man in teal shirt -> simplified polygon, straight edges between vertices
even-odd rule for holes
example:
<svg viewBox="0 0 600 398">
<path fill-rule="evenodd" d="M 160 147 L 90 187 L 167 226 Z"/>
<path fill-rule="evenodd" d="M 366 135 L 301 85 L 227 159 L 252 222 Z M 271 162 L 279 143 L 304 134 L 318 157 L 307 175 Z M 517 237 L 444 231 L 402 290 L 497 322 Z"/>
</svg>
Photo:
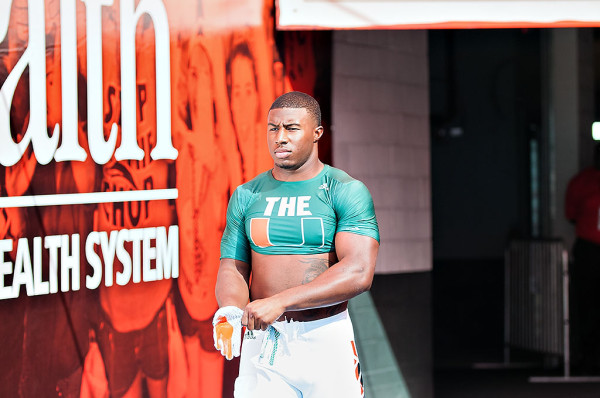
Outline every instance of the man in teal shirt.
<svg viewBox="0 0 600 398">
<path fill-rule="evenodd" d="M 213 320 L 215 347 L 229 359 L 240 354 L 241 328 L 246 327 L 238 377 L 235 383 L 235 397 L 334 397 L 362 397 L 364 393 L 352 327 L 347 308 L 349 299 L 369 289 L 372 282 L 379 243 L 379 233 L 371 196 L 365 186 L 342 171 L 321 163 L 318 157 L 318 142 L 323 133 L 319 104 L 313 98 L 301 92 L 291 92 L 283 95 L 274 102 L 268 114 L 267 143 L 275 167 L 237 188 L 230 201 L 227 213 L 227 224 L 221 243 L 221 260 L 216 287 L 216 296 L 220 307 Z"/>
</svg>

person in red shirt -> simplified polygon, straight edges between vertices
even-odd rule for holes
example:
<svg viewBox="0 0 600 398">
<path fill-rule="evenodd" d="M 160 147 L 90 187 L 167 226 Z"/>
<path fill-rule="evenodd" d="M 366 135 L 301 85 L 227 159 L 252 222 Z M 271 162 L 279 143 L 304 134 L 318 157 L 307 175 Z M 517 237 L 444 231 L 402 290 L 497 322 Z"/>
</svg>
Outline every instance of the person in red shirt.
<svg viewBox="0 0 600 398">
<path fill-rule="evenodd" d="M 584 374 L 600 374 L 600 310 L 600 247 L 600 144 L 596 144 L 593 167 L 586 168 L 571 179 L 567 189 L 565 205 L 565 214 L 568 220 L 574 224 L 576 229 L 576 239 L 573 249 L 573 259 L 570 272 L 571 284 L 570 292 L 571 314 L 572 359 L 574 371 Z"/>
</svg>

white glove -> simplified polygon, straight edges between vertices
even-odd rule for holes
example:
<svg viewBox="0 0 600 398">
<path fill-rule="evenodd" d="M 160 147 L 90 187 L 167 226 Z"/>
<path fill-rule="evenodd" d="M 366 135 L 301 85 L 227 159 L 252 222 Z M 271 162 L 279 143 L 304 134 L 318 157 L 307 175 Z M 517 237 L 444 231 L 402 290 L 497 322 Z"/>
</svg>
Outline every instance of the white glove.
<svg viewBox="0 0 600 398">
<path fill-rule="evenodd" d="M 215 348 L 220 351 L 222 355 L 226 357 L 227 360 L 240 356 L 241 336 L 242 327 L 241 320 L 243 314 L 243 310 L 234 306 L 227 306 L 217 310 L 213 318 L 213 336 Z"/>
</svg>

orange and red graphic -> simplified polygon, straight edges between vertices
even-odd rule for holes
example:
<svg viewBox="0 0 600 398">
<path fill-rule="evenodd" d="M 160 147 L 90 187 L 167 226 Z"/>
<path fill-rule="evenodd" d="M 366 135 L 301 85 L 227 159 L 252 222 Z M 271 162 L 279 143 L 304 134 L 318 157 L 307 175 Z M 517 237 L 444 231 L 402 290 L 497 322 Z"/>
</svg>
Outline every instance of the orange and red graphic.
<svg viewBox="0 0 600 398">
<path fill-rule="evenodd" d="M 271 167 L 263 126 L 269 104 L 283 91 L 298 87 L 312 95 L 317 84 L 315 64 L 280 53 L 275 38 L 272 1 L 152 0 L 75 1 L 53 0 L 9 0 L 0 3 L 0 267 L 0 335 L 5 347 L 0 355 L 0 396 L 15 397 L 122 397 L 230 397 L 236 370 L 212 346 L 212 317 L 218 306 L 213 293 L 219 261 L 219 247 L 228 199 L 236 186 Z M 289 51 L 302 47 L 302 57 L 309 56 L 313 48 L 294 38 Z"/>
</svg>

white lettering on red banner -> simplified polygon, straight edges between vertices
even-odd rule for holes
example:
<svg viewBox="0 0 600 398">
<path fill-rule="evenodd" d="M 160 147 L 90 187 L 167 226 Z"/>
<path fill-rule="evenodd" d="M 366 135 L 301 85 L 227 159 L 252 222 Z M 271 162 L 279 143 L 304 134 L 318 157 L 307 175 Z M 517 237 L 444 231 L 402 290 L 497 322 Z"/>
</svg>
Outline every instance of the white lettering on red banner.
<svg viewBox="0 0 600 398">
<path fill-rule="evenodd" d="M 16 241 L 9 239 L 0 240 L 0 300 L 5 299 L 17 298 L 23 285 L 28 296 L 33 296 L 57 293 L 59 289 L 63 292 L 80 290 L 81 271 L 85 272 L 85 288 L 90 289 L 97 289 L 104 280 L 104 285 L 109 287 L 116 283 L 122 286 L 131 283 L 149 282 L 179 277 L 179 230 L 177 224 L 168 227 L 157 227 L 94 232 L 88 234 L 85 245 L 85 261 L 90 265 L 91 270 L 82 269 L 80 251 L 80 234 L 54 235 L 44 237 L 22 238 Z M 16 242 L 15 263 L 6 260 Z M 49 264 L 42 264 L 45 249 Z M 115 273 L 115 258 L 120 263 L 118 269 Z M 46 280 L 43 269 L 48 269 Z"/>
<path fill-rule="evenodd" d="M 28 0 L 28 21 L 29 37 L 27 47 L 0 89 L 0 165 L 13 166 L 18 162 L 31 143 L 38 163 L 44 165 L 52 161 L 84 161 L 88 156 L 79 143 L 77 133 L 78 108 L 76 26 L 75 1 L 61 0 L 61 51 L 62 129 L 57 123 L 49 136 L 47 129 L 45 9 L 44 0 Z M 140 160 L 144 158 L 144 150 L 137 144 L 136 110 L 135 96 L 136 84 L 135 28 L 142 15 L 149 15 L 154 25 L 156 54 L 155 58 L 156 82 L 156 144 L 150 153 L 152 159 L 177 159 L 177 150 L 173 147 L 171 132 L 170 40 L 167 16 L 164 4 L 159 0 L 140 0 L 136 8 L 134 0 L 120 0 L 120 27 L 122 103 L 121 145 L 116 149 L 118 126 L 113 124 L 106 140 L 103 125 L 102 68 L 89 67 L 87 80 L 88 138 L 90 155 L 97 164 L 105 164 L 114 156 L 116 160 Z M 87 65 L 102 65 L 102 7 L 112 5 L 112 0 L 84 0 L 86 12 Z M 10 109 L 18 82 L 27 68 L 29 69 L 30 89 L 30 111 L 28 127 L 23 137 L 18 143 L 14 141 L 10 123 Z M 5 40 L 8 30 L 9 18 L 0 18 L 0 41 Z M 2 9 L 10 10 L 11 0 Z"/>
</svg>

